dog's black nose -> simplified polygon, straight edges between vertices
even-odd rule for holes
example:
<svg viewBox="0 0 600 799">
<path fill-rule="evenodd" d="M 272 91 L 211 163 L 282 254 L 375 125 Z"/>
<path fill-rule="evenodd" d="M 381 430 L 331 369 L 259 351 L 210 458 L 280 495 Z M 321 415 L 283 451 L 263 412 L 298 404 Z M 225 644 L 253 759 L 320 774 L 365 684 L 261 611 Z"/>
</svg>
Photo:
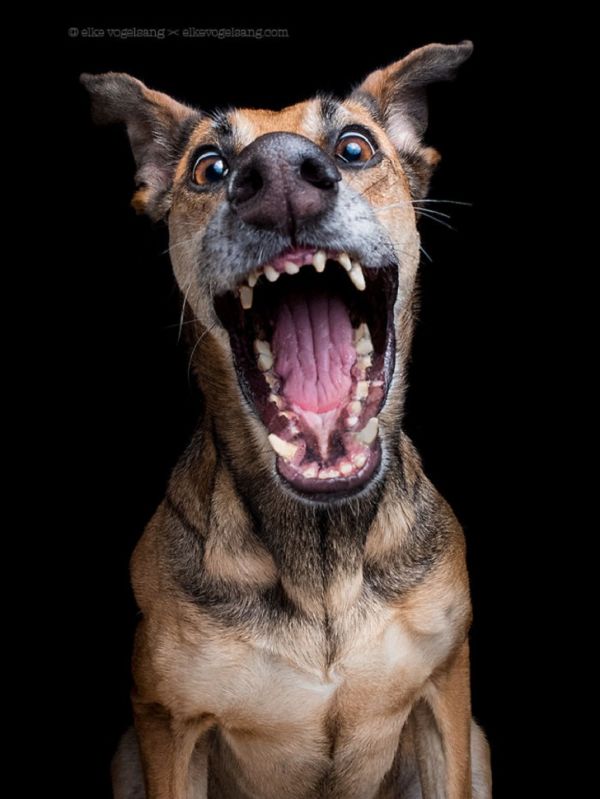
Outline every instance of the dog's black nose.
<svg viewBox="0 0 600 799">
<path fill-rule="evenodd" d="M 296 134 L 277 132 L 260 136 L 242 151 L 231 175 L 228 190 L 228 199 L 240 218 L 247 223 L 261 228 L 293 230 L 299 223 L 322 215 L 333 203 L 341 175 L 333 159 L 309 139 Z"/>
</svg>

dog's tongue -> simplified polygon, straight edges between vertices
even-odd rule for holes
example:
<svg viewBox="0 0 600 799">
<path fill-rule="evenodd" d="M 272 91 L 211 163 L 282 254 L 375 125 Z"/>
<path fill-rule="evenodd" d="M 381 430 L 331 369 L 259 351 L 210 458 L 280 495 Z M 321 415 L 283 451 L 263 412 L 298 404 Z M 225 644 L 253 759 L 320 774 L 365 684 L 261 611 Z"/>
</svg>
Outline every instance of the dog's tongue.
<svg viewBox="0 0 600 799">
<path fill-rule="evenodd" d="M 316 427 L 327 437 L 349 397 L 352 383 L 351 370 L 356 358 L 356 353 L 353 343 L 353 330 L 347 308 L 339 298 L 320 294 L 306 295 L 293 295 L 285 299 L 277 312 L 272 346 L 275 360 L 275 370 L 283 381 L 283 394 L 321 438 Z"/>
</svg>

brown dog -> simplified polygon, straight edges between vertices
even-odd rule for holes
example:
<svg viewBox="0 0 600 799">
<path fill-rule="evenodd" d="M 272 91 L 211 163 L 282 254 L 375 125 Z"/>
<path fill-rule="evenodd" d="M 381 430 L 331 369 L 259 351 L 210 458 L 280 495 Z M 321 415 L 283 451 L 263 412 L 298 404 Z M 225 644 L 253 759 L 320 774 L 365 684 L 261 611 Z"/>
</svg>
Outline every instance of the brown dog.
<svg viewBox="0 0 600 799">
<path fill-rule="evenodd" d="M 141 613 L 133 660 L 135 732 L 126 734 L 112 768 L 116 799 L 318 799 L 462 799 L 491 797 L 489 756 L 484 736 L 471 719 L 467 636 L 471 614 L 462 532 L 450 509 L 423 474 L 418 456 L 401 428 L 405 373 L 413 323 L 413 295 L 420 250 L 414 202 L 424 197 L 439 154 L 421 143 L 427 120 L 425 89 L 430 82 L 449 80 L 473 48 L 468 41 L 454 46 L 430 45 L 371 75 L 343 102 L 325 95 L 277 112 L 244 109 L 210 115 L 193 110 L 123 74 L 83 75 L 98 122 L 125 122 L 137 165 L 136 209 L 169 223 L 173 267 L 194 333 L 193 363 L 206 403 L 197 433 L 173 473 L 166 496 L 132 556 L 132 582 Z"/>
</svg>

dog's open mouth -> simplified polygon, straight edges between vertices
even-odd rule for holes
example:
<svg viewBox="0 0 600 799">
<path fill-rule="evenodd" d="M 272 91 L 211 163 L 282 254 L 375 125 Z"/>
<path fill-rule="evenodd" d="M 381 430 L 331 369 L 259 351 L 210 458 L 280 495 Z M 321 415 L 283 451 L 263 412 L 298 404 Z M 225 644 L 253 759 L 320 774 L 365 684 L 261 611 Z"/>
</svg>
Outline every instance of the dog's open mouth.
<svg viewBox="0 0 600 799">
<path fill-rule="evenodd" d="M 268 432 L 268 440 L 277 454 L 278 473 L 300 494 L 355 492 L 375 474 L 381 455 L 378 433 L 378 417 L 393 373 L 395 352 L 393 310 L 397 289 L 397 267 L 367 268 L 352 260 L 351 255 L 314 248 L 297 248 L 250 272 L 236 290 L 216 298 L 215 308 L 230 337 L 238 379 L 244 395 L 254 407 Z"/>
</svg>

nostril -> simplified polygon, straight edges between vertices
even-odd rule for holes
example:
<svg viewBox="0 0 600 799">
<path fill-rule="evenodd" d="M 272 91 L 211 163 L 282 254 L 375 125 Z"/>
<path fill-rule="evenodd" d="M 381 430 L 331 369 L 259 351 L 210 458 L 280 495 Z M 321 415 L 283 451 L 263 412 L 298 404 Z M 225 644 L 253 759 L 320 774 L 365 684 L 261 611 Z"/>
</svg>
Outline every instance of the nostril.
<svg viewBox="0 0 600 799">
<path fill-rule="evenodd" d="M 242 203 L 251 199 L 262 189 L 264 182 L 261 173 L 255 167 L 250 167 L 235 175 L 234 174 L 233 183 L 230 194 L 230 199 L 237 203 Z"/>
<path fill-rule="evenodd" d="M 325 161 L 322 161 L 315 157 L 306 157 L 300 165 L 300 175 L 303 180 L 318 188 L 325 190 L 332 189 L 340 178 L 339 172 L 335 166 Z"/>
</svg>

